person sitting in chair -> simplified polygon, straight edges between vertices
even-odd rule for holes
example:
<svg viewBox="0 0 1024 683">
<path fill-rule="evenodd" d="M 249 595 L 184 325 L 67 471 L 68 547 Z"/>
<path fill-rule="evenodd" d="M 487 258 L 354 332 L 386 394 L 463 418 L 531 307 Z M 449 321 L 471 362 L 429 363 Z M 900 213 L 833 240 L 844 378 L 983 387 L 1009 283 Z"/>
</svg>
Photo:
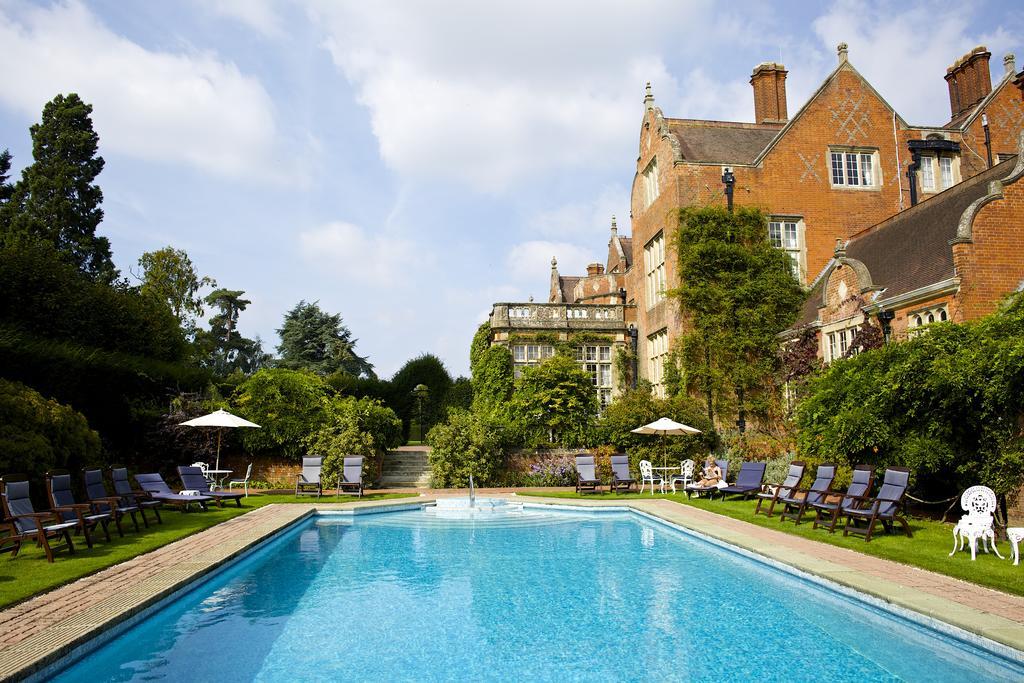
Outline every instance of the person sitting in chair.
<svg viewBox="0 0 1024 683">
<path fill-rule="evenodd" d="M 697 487 L 707 487 L 716 486 L 722 479 L 722 472 L 712 456 L 709 454 L 704 463 L 701 475 L 701 479 L 694 485 Z"/>
</svg>

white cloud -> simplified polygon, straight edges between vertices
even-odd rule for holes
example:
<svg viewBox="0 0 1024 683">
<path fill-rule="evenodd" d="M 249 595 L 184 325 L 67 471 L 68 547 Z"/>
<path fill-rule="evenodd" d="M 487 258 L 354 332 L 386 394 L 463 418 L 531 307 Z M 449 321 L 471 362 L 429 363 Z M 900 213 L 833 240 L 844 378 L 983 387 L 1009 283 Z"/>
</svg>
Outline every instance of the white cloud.
<svg viewBox="0 0 1024 683">
<path fill-rule="evenodd" d="M 630 190 L 619 184 L 605 186 L 594 198 L 581 201 L 570 202 L 554 208 L 541 211 L 528 218 L 526 223 L 532 234 L 548 237 L 568 237 L 584 239 L 599 245 L 609 237 L 611 218 L 615 215 L 621 234 L 626 235 L 629 231 L 629 208 Z"/>
<path fill-rule="evenodd" d="M 210 52 L 178 54 L 151 51 L 109 30 L 80 2 L 72 1 L 47 7 L 0 8 L 0 40 L 8 67 L 0 71 L 0 104 L 37 119 L 44 103 L 58 93 L 76 92 L 94 106 L 93 121 L 101 141 L 101 153 L 111 151 L 150 161 L 184 163 L 218 175 L 280 182 L 303 180 L 295 152 L 287 152 L 276 124 L 273 101 L 256 78 L 242 74 L 233 63 L 223 61 Z"/>
<path fill-rule="evenodd" d="M 410 241 L 390 235 L 372 235 L 359 226 L 346 222 L 336 221 L 299 233 L 300 250 L 307 261 L 327 270 L 340 279 L 359 285 L 371 284 L 380 287 L 390 288 L 407 282 L 411 276 L 432 262 L 430 253 Z"/>
<path fill-rule="evenodd" d="M 557 259 L 559 273 L 563 276 L 585 274 L 587 264 L 597 261 L 604 262 L 604 254 L 598 255 L 594 249 L 570 243 L 539 240 L 533 240 L 518 244 L 511 248 L 506 259 L 507 270 L 515 284 L 526 289 L 537 301 L 546 301 L 549 290 L 551 263 L 553 257 Z"/>
<path fill-rule="evenodd" d="M 950 116 L 947 86 L 943 78 L 947 68 L 958 58 L 978 44 L 986 44 L 993 54 L 991 69 L 994 76 L 1002 78 L 1002 55 L 1017 39 L 1001 28 L 987 35 L 974 35 L 967 29 L 971 17 L 962 3 L 942 8 L 929 4 L 908 8 L 904 5 L 872 4 L 842 0 L 813 22 L 814 31 L 823 43 L 823 49 L 834 55 L 838 42 L 848 42 L 850 61 L 910 123 L 934 125 L 944 123 Z"/>
<path fill-rule="evenodd" d="M 275 0 L 200 0 L 198 4 L 201 8 L 222 16 L 238 21 L 265 36 L 271 38 L 278 38 L 285 34 Z"/>
<path fill-rule="evenodd" d="M 659 52 L 666 45 L 696 53 L 722 30 L 710 2 L 680 4 L 663 0 L 641 3 L 595 2 L 525 2 L 503 4 L 470 2 L 374 3 L 309 0 L 313 20 L 325 28 L 325 44 L 338 68 L 355 87 L 358 101 L 368 109 L 383 161 L 405 176 L 453 178 L 485 191 L 499 192 L 537 174 L 574 168 L 611 169 L 633 153 L 645 80 L 669 86 L 671 81 Z"/>
</svg>

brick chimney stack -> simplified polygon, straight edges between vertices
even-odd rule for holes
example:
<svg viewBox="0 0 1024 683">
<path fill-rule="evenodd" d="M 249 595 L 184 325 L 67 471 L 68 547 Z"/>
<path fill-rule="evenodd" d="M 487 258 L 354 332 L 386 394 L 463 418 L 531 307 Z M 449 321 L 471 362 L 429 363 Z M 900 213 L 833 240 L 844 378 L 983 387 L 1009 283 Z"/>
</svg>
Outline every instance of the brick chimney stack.
<svg viewBox="0 0 1024 683">
<path fill-rule="evenodd" d="M 785 80 L 788 73 L 783 64 L 772 62 L 763 62 L 754 68 L 750 80 L 754 93 L 755 123 L 784 123 L 788 120 Z"/>
<path fill-rule="evenodd" d="M 604 266 L 599 263 L 592 263 L 587 266 L 587 273 L 589 277 L 597 276 L 604 274 Z"/>
<path fill-rule="evenodd" d="M 989 62 L 992 54 L 983 46 L 978 46 L 958 60 L 948 68 L 945 77 L 948 85 L 952 117 L 955 117 L 978 103 L 991 92 L 991 76 Z"/>
</svg>

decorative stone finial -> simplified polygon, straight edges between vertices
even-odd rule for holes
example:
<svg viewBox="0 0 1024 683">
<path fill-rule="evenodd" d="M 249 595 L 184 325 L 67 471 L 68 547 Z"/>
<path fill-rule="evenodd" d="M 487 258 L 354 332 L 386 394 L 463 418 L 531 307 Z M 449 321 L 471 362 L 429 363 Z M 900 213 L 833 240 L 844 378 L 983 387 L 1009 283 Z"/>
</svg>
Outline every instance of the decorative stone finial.
<svg viewBox="0 0 1024 683">
<path fill-rule="evenodd" d="M 534 297 L 531 295 L 528 300 L 530 304 L 534 302 Z"/>
<path fill-rule="evenodd" d="M 845 244 L 841 238 L 837 238 L 836 241 L 834 253 L 834 256 L 836 259 L 845 257 Z"/>
<path fill-rule="evenodd" d="M 553 270 L 557 268 L 557 259 L 553 256 L 551 260 L 551 266 Z"/>
<path fill-rule="evenodd" d="M 1016 72 L 1015 59 L 1015 55 L 1012 53 L 1008 53 L 1003 57 L 1004 68 L 1005 72 L 1009 74 L 1013 74 Z"/>
<path fill-rule="evenodd" d="M 654 104 L 654 97 L 652 91 L 651 83 L 647 81 L 645 89 L 645 96 L 643 101 L 645 106 L 645 110 L 649 110 L 653 108 Z"/>
<path fill-rule="evenodd" d="M 839 64 L 845 64 L 848 60 L 848 46 L 846 42 L 840 42 L 837 47 L 837 51 Z"/>
<path fill-rule="evenodd" d="M 615 215 L 612 215 L 611 220 L 611 233 L 612 237 L 617 237 L 617 228 L 616 219 Z"/>
</svg>

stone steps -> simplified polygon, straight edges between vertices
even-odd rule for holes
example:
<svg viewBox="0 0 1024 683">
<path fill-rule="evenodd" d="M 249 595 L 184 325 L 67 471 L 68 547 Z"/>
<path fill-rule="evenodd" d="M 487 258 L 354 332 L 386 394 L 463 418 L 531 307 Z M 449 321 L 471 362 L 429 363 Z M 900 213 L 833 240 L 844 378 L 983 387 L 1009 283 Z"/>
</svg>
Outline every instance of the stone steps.
<svg viewBox="0 0 1024 683">
<path fill-rule="evenodd" d="M 428 457 L 430 450 L 427 446 L 409 446 L 390 451 L 385 456 L 382 469 L 381 486 L 389 488 L 429 488 L 431 472 Z"/>
</svg>

